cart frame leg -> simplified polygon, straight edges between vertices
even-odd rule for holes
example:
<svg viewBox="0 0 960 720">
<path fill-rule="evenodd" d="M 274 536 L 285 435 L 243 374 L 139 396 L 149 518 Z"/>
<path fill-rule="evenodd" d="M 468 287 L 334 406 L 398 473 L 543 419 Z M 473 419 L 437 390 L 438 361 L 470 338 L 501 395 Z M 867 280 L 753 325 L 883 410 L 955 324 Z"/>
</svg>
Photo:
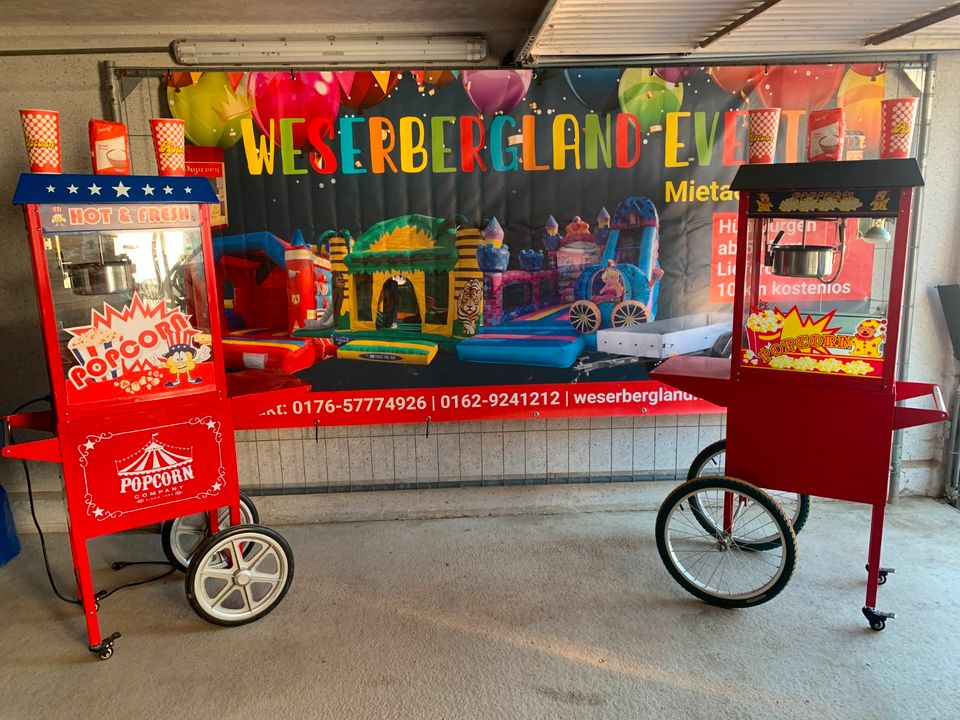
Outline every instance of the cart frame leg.
<svg viewBox="0 0 960 720">
<path fill-rule="evenodd" d="M 867 574 L 866 601 L 862 611 L 870 623 L 872 630 L 884 630 L 886 619 L 895 619 L 895 613 L 887 613 L 876 610 L 877 595 L 880 582 L 881 573 L 886 574 L 890 569 L 881 568 L 880 562 L 883 528 L 885 513 L 885 500 L 873 504 L 872 511 L 867 567 Z"/>
<path fill-rule="evenodd" d="M 101 659 L 107 659 L 112 656 L 114 641 L 120 637 L 120 633 L 114 633 L 106 638 L 101 638 L 98 616 L 98 603 L 93 585 L 92 576 L 87 549 L 87 538 L 77 537 L 72 530 L 69 534 L 74 570 L 77 582 L 77 593 L 84 615 L 88 637 L 88 648 L 90 652 L 95 654 Z"/>
</svg>

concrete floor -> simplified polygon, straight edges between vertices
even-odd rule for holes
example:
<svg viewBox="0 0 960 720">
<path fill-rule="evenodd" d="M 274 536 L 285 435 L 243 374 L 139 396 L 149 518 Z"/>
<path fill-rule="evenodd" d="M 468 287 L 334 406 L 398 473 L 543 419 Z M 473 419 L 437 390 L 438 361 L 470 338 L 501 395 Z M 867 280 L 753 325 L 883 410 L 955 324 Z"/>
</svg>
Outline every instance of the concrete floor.
<svg viewBox="0 0 960 720">
<path fill-rule="evenodd" d="M 751 610 L 723 611 L 688 597 L 661 567 L 653 539 L 653 512 L 610 512 L 284 526 L 282 530 L 296 552 L 296 580 L 284 603 L 262 622 L 224 630 L 202 622 L 187 605 L 180 575 L 106 599 L 100 612 L 104 632 L 123 631 L 113 659 L 100 663 L 87 654 L 80 611 L 55 600 L 47 588 L 35 535 L 24 537 L 24 553 L 0 571 L 0 717 L 4 720 L 75 718 L 372 718 L 617 718 L 804 718 L 957 718 L 956 680 L 960 675 L 960 562 L 960 514 L 941 503 L 920 499 L 903 501 L 889 510 L 885 562 L 898 570 L 881 590 L 880 609 L 899 612 L 882 633 L 870 631 L 861 615 L 868 516 L 866 507 L 820 501 L 801 535 L 799 564 L 789 587 L 774 601 Z M 90 545 L 100 587 L 156 572 L 153 568 L 107 569 L 110 559 L 153 559 L 162 555 L 155 535 L 135 534 L 98 540 Z M 49 537 L 60 582 L 70 576 L 65 535 Z"/>
</svg>

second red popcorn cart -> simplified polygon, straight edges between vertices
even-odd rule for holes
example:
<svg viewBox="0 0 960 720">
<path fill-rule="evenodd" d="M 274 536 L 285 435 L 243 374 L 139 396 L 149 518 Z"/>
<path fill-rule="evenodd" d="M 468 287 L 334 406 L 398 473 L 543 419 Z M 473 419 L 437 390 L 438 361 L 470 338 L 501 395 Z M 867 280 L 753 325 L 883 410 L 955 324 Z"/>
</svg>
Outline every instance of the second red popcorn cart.
<svg viewBox="0 0 960 720">
<path fill-rule="evenodd" d="M 867 503 L 872 506 L 865 615 L 873 629 L 880 630 L 893 615 L 876 609 L 877 589 L 891 570 L 879 567 L 893 430 L 947 420 L 938 385 L 895 380 L 913 188 L 924 184 L 915 159 L 743 166 L 730 187 L 740 192 L 737 244 L 733 350 L 731 358 L 670 357 L 651 376 L 727 408 L 726 459 L 710 475 L 688 481 L 668 496 L 658 516 L 658 546 L 670 572 L 688 591 L 712 603 L 741 607 L 769 600 L 784 587 L 794 567 L 796 541 L 788 518 L 762 489 Z M 857 272 L 867 274 L 869 292 L 861 299 L 838 301 L 831 297 Z M 901 402 L 926 396 L 932 398 L 935 409 L 902 406 Z M 816 299 L 796 299 L 797 278 Z M 858 252 L 872 262 L 851 262 L 856 242 Z"/>
<path fill-rule="evenodd" d="M 21 177 L 13 202 L 24 205 L 52 395 L 52 411 L 13 415 L 6 419 L 9 427 L 48 431 L 52 437 L 3 447 L 5 457 L 54 462 L 62 464 L 78 596 L 86 618 L 90 651 L 104 659 L 111 656 L 117 633 L 102 639 L 98 621 L 99 594 L 93 588 L 86 544 L 90 538 L 162 521 L 187 565 L 186 593 L 197 614 L 215 624 L 238 625 L 259 619 L 282 600 L 293 578 L 293 554 L 283 537 L 267 527 L 240 522 L 257 518 L 254 510 L 242 506 L 237 477 L 234 425 L 223 362 L 207 205 L 218 201 L 206 178 L 25 174 Z M 172 520 L 202 513 L 191 547 L 183 547 L 185 522 Z"/>
</svg>

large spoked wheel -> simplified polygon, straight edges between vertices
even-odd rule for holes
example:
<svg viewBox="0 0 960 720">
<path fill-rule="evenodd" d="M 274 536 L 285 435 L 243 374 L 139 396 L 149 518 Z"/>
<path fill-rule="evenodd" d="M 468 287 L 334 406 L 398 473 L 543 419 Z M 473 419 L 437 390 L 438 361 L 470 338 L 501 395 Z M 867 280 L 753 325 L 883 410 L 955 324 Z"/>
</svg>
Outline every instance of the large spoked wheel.
<svg viewBox="0 0 960 720">
<path fill-rule="evenodd" d="M 765 492 L 745 482 L 727 477 L 706 477 L 685 482 L 668 495 L 658 512 L 656 524 L 656 540 L 660 557 L 673 578 L 687 591 L 708 603 L 727 608 L 751 607 L 769 601 L 782 591 L 787 584 L 795 566 L 797 553 L 796 537 L 784 513 Z M 691 507 L 692 501 L 710 510 L 712 517 L 721 518 L 721 528 L 706 529 L 695 517 Z M 776 537 L 776 544 L 768 552 L 758 553 L 743 545 L 744 539 Z M 746 504 L 736 502 L 740 496 L 750 499 Z"/>
<path fill-rule="evenodd" d="M 294 575 L 294 563 L 292 551 L 284 538 L 274 530 L 261 525 L 237 525 L 205 540 L 192 557 L 185 581 L 187 598 L 195 611 L 200 617 L 212 623 L 227 626 L 241 625 L 258 620 L 277 606 L 287 592 Z"/>
<path fill-rule="evenodd" d="M 578 300 L 571 305 L 569 315 L 571 325 L 576 332 L 582 334 L 594 333 L 600 328 L 602 317 L 599 306 L 594 302 L 587 300 Z"/>
<path fill-rule="evenodd" d="M 800 533 L 809 515 L 811 504 L 810 496 L 797 493 L 773 490 L 764 490 L 781 508 L 793 527 L 794 533 Z M 695 458 L 688 472 L 687 480 L 708 476 L 725 476 L 725 440 L 720 440 L 704 448 Z M 699 523 L 708 531 L 714 530 L 720 527 L 719 520 L 711 515 L 708 508 L 702 507 L 695 496 L 691 501 L 691 510 Z M 776 546 L 778 539 L 773 536 L 766 538 L 755 539 L 738 538 L 741 547 L 759 551 L 768 550 Z M 738 498 L 738 502 L 747 503 L 748 498 Z"/>
<path fill-rule="evenodd" d="M 617 304 L 613 309 L 611 315 L 611 322 L 612 326 L 617 328 L 622 327 L 636 326 L 648 322 L 649 316 L 646 308 L 641 302 L 634 300 L 627 300 Z"/>
<path fill-rule="evenodd" d="M 170 562 L 181 571 L 185 571 L 189 565 L 191 556 L 202 541 L 209 537 L 209 520 L 206 513 L 199 513 L 165 521 L 161 528 L 161 541 L 164 554 Z M 240 510 L 241 524 L 259 524 L 259 514 L 251 498 L 240 491 Z M 218 510 L 219 526 L 222 531 L 231 525 L 229 508 L 225 507 Z"/>
</svg>

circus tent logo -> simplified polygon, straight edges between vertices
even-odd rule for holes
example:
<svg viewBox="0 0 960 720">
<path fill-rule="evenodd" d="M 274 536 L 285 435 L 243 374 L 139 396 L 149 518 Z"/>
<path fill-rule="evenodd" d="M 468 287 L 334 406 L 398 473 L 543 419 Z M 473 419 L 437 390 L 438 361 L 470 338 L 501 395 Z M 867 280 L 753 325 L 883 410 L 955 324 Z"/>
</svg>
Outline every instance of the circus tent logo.
<svg viewBox="0 0 960 720">
<path fill-rule="evenodd" d="M 194 478 L 193 461 L 193 449 L 189 447 L 179 447 L 159 441 L 157 433 L 153 433 L 150 441 L 141 449 L 129 456 L 115 462 L 118 475 L 120 479 L 120 494 L 131 492 L 137 493 L 153 491 L 163 493 L 174 491 L 176 487 Z"/>
</svg>

